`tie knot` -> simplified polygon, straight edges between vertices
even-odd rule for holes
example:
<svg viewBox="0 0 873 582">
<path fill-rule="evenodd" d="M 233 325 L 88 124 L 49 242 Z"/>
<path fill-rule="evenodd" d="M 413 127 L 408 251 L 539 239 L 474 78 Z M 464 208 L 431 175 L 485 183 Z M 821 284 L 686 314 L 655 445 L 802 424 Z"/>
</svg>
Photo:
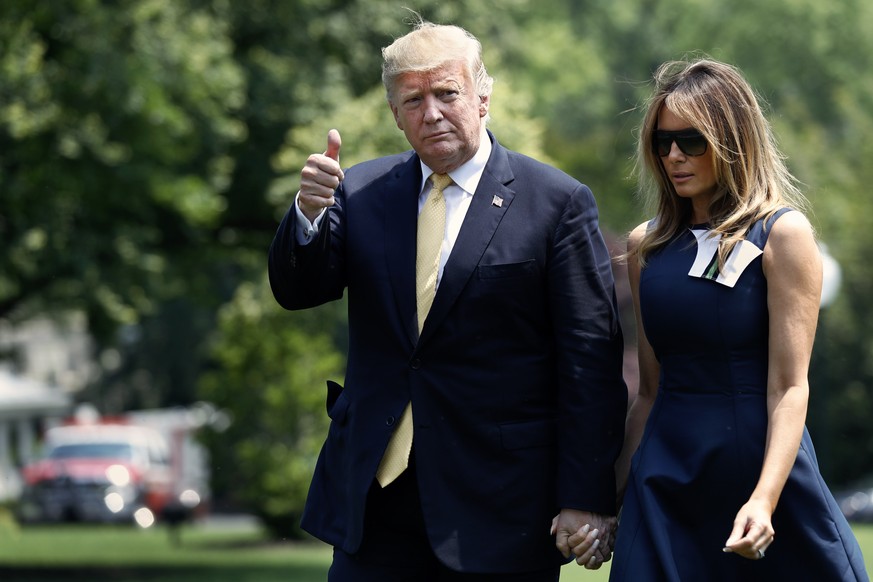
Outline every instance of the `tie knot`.
<svg viewBox="0 0 873 582">
<path fill-rule="evenodd" d="M 447 174 L 439 174 L 435 173 L 431 175 L 431 180 L 433 188 L 441 192 L 453 182 L 451 177 Z"/>
</svg>

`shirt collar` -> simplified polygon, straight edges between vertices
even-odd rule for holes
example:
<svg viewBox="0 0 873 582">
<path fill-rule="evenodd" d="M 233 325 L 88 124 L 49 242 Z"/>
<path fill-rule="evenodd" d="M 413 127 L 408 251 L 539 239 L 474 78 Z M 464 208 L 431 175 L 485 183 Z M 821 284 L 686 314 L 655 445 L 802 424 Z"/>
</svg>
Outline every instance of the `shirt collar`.
<svg viewBox="0 0 873 582">
<path fill-rule="evenodd" d="M 469 160 L 448 174 L 455 184 L 464 190 L 468 195 L 473 195 L 478 185 L 492 150 L 492 144 L 487 132 L 483 131 L 479 148 L 474 156 Z M 426 182 L 433 172 L 425 163 L 421 161 L 422 177 L 423 175 L 420 191 L 423 191 Z"/>
</svg>

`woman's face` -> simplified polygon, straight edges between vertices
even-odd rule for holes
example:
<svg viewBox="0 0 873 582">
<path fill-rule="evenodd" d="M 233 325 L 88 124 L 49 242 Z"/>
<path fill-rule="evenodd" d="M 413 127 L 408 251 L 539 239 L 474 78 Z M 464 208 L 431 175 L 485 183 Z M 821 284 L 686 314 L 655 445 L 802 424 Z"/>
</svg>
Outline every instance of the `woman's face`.
<svg viewBox="0 0 873 582">
<path fill-rule="evenodd" d="M 669 152 L 662 156 L 663 151 L 659 152 L 661 163 L 678 196 L 691 200 L 693 211 L 692 222 L 701 223 L 709 220 L 709 205 L 717 190 L 713 149 L 707 145 L 705 152 L 699 155 L 691 155 L 682 151 L 676 141 L 682 138 L 677 136 L 669 145 Z M 693 131 L 694 129 L 689 123 L 676 115 L 664 104 L 661 108 L 658 115 L 656 131 L 675 132 Z M 671 136 L 666 133 L 663 142 L 669 141 Z M 686 145 L 685 149 L 695 153 L 694 148 Z"/>
</svg>

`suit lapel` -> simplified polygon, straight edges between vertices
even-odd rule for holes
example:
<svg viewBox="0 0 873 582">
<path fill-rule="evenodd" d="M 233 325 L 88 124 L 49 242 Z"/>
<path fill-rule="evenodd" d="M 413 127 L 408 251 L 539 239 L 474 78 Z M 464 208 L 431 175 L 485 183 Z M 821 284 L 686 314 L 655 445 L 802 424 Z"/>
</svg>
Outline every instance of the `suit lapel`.
<svg viewBox="0 0 873 582">
<path fill-rule="evenodd" d="M 385 186 L 384 224 L 387 270 L 404 330 L 413 346 L 417 340 L 415 273 L 418 196 L 421 185 L 421 168 L 418 156 L 413 154 L 407 162 L 396 169 Z"/>
<path fill-rule="evenodd" d="M 507 186 L 513 179 L 506 152 L 492 137 L 493 149 L 470 205 L 446 265 L 432 306 L 421 334 L 421 341 L 425 340 L 445 317 L 476 268 L 503 217 L 510 206 L 515 193 Z"/>
</svg>

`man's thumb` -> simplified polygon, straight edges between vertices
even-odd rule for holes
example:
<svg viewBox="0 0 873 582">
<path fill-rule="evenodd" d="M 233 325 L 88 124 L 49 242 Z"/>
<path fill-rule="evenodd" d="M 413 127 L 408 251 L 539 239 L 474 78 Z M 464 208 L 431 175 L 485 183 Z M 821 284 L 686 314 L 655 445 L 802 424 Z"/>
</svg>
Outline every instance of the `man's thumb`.
<svg viewBox="0 0 873 582">
<path fill-rule="evenodd" d="M 339 152 L 341 145 L 341 137 L 337 129 L 331 129 L 328 134 L 327 145 L 327 149 L 324 154 L 339 163 Z"/>
</svg>

